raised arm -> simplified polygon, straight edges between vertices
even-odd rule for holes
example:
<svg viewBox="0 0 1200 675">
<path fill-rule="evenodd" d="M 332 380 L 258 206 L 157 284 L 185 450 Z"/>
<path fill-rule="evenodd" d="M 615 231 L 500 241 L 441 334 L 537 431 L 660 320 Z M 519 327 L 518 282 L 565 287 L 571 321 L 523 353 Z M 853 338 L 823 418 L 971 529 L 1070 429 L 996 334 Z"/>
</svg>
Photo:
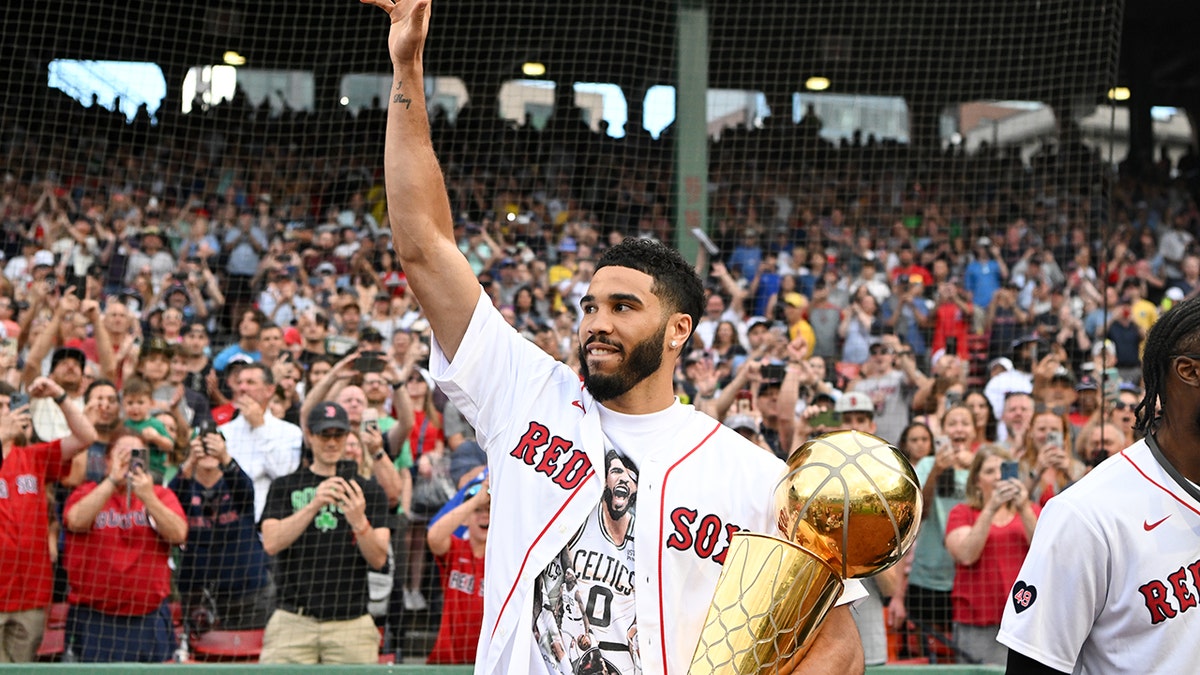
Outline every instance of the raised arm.
<svg viewBox="0 0 1200 675">
<path fill-rule="evenodd" d="M 384 157 L 386 194 L 394 248 L 406 273 L 410 289 L 416 294 L 444 353 L 452 359 L 461 343 L 480 293 L 480 287 L 467 261 L 458 250 L 454 237 L 452 215 L 443 177 L 433 148 L 424 92 L 423 54 L 431 10 L 430 0 L 359 0 L 388 11 L 391 21 L 388 45 L 394 71 L 389 104 Z"/>
</svg>

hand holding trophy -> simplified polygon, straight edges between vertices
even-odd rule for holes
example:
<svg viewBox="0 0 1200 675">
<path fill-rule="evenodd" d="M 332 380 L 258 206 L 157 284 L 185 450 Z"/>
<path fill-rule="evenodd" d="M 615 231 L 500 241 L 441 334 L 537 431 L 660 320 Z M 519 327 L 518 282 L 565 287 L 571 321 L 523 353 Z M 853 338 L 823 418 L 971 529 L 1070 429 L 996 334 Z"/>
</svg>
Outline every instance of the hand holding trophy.
<svg viewBox="0 0 1200 675">
<path fill-rule="evenodd" d="M 854 431 L 838 431 L 807 441 L 788 458 L 787 470 L 774 492 L 779 529 L 784 539 L 756 533 L 737 533 L 733 538 L 689 672 L 695 675 L 714 672 L 743 674 L 787 671 L 802 659 L 815 633 L 841 593 L 844 579 L 871 577 L 901 560 L 915 539 L 922 512 L 921 490 L 911 465 L 898 450 L 876 436 Z"/>
</svg>

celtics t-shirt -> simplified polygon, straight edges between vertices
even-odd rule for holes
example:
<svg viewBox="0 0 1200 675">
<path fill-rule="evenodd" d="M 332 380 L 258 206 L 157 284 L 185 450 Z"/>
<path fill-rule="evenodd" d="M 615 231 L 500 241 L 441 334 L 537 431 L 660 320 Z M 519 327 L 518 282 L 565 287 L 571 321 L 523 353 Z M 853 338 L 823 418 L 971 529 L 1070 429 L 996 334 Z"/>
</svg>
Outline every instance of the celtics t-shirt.
<svg viewBox="0 0 1200 675">
<path fill-rule="evenodd" d="M 673 421 L 687 410 L 677 405 L 650 415 L 625 415 L 601 408 L 601 423 L 605 437 L 604 491 L 598 504 L 564 550 L 540 575 L 535 592 L 533 623 L 537 653 L 531 662 L 534 672 L 561 674 L 601 672 L 628 674 L 642 672 L 637 640 L 635 532 L 639 468 L 648 450 L 647 439 L 667 439 L 662 430 L 672 428 Z M 539 672 L 538 663 L 546 667 Z"/>
</svg>

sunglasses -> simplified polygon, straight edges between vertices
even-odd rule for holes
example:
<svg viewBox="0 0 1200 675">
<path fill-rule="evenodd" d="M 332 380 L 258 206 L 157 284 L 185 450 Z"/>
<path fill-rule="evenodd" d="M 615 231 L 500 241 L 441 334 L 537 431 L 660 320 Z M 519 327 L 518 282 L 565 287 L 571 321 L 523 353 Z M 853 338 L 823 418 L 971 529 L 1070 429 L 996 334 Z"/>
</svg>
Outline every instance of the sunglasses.
<svg viewBox="0 0 1200 675">
<path fill-rule="evenodd" d="M 319 433 L 318 436 L 323 439 L 337 439 L 346 437 L 348 435 L 348 431 L 339 429 L 328 429 L 330 430 L 325 430 Z"/>
<path fill-rule="evenodd" d="M 1124 410 L 1128 409 L 1133 410 L 1136 406 L 1136 404 L 1120 400 L 1117 400 L 1112 403 L 1114 410 Z"/>
</svg>

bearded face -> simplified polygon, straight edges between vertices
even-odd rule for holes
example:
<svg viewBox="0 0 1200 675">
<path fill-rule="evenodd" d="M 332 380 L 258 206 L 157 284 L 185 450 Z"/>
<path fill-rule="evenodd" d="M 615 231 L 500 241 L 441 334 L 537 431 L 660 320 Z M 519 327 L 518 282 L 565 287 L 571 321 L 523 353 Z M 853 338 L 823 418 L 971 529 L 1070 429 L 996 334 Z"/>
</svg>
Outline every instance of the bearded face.
<svg viewBox="0 0 1200 675">
<path fill-rule="evenodd" d="M 591 395 L 598 401 L 603 402 L 620 397 L 658 370 L 661 365 L 663 357 L 663 343 L 667 327 L 665 321 L 655 334 L 635 344 L 631 350 L 626 351 L 622 345 L 613 342 L 603 335 L 594 335 L 580 346 L 578 355 L 584 384 Z M 626 357 L 614 372 L 606 374 L 592 372 L 587 363 L 587 346 L 597 343 L 617 349 Z"/>
</svg>

